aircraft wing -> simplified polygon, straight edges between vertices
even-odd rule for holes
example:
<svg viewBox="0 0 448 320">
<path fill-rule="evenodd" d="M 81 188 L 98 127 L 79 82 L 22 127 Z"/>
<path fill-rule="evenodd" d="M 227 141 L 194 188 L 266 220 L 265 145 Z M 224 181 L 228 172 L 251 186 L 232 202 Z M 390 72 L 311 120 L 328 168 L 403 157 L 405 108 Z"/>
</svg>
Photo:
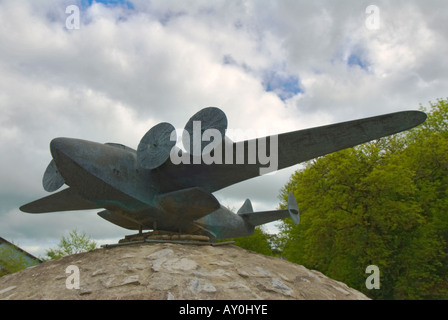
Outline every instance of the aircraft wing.
<svg viewBox="0 0 448 320">
<path fill-rule="evenodd" d="M 21 211 L 29 213 L 42 213 L 62 211 L 80 210 L 95 209 L 99 208 L 99 207 L 79 196 L 76 191 L 71 188 L 67 188 L 63 190 L 32 202 L 24 205 L 20 207 Z"/>
<path fill-rule="evenodd" d="M 426 114 L 419 111 L 403 111 L 394 113 L 318 127 L 280 134 L 277 136 L 278 142 L 277 158 L 278 162 L 275 169 L 279 170 L 337 151 L 407 130 L 425 122 Z M 189 164 L 182 163 L 175 165 L 168 161 L 158 169 L 161 180 L 161 189 L 178 188 L 183 188 L 191 186 L 198 186 L 209 192 L 214 192 L 234 184 L 260 175 L 260 169 L 270 166 L 260 162 L 258 156 L 254 164 L 248 163 L 248 146 L 255 141 L 247 140 L 233 143 L 233 164 L 225 161 L 225 150 L 223 146 L 223 164 L 193 164 L 192 159 Z M 258 147 L 261 143 L 266 143 L 266 156 L 270 154 L 270 141 L 273 136 L 255 139 Z M 244 164 L 236 164 L 236 154 L 242 143 L 244 147 Z M 163 181 L 170 181 L 165 185 Z"/>
</svg>

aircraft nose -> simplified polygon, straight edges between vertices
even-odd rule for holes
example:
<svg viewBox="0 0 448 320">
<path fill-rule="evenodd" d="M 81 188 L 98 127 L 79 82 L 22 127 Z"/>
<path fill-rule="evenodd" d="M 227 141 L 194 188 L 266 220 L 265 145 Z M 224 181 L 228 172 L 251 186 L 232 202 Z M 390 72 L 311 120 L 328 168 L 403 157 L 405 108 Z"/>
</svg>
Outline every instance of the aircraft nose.
<svg viewBox="0 0 448 320">
<path fill-rule="evenodd" d="M 74 163 L 82 167 L 87 163 L 88 163 L 91 157 L 95 153 L 88 141 L 84 141 L 79 139 L 67 138 L 54 138 L 50 143 L 50 150 L 53 158 L 57 165 L 58 169 L 62 172 L 69 167 L 71 168 Z"/>
<path fill-rule="evenodd" d="M 50 143 L 50 150 L 52 155 L 56 162 L 61 155 L 61 153 L 66 153 L 70 147 L 70 141 L 73 139 L 65 138 L 54 138 Z"/>
<path fill-rule="evenodd" d="M 64 179 L 66 184 L 70 186 L 79 185 L 82 181 L 86 179 L 86 173 L 96 170 L 95 164 L 102 144 L 95 143 L 78 139 L 68 138 L 55 138 L 50 143 L 50 150 L 53 158 L 58 170 Z"/>
</svg>

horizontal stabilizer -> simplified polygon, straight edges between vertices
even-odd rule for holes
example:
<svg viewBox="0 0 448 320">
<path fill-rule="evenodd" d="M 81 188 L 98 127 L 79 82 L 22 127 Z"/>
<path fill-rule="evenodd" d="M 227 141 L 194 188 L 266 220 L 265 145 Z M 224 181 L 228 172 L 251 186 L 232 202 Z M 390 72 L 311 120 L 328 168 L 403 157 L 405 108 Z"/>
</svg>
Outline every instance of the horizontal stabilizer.
<svg viewBox="0 0 448 320">
<path fill-rule="evenodd" d="M 271 222 L 289 217 L 291 218 L 295 224 L 299 224 L 300 220 L 299 211 L 296 200 L 293 194 L 289 192 L 288 201 L 288 210 L 278 210 L 255 212 L 251 211 L 247 212 L 240 212 L 246 204 L 248 199 L 243 206 L 238 212 L 239 215 L 244 218 L 247 222 L 253 226 L 257 226 Z"/>
<path fill-rule="evenodd" d="M 169 215 L 177 216 L 181 220 L 186 219 L 191 221 L 198 219 L 220 208 L 220 204 L 216 198 L 212 194 L 207 192 L 202 189 L 194 187 L 160 195 L 156 199 L 158 206 Z"/>
<path fill-rule="evenodd" d="M 288 210 L 274 210 L 270 211 L 263 211 L 250 213 L 246 213 L 238 214 L 241 216 L 251 225 L 253 226 L 257 226 L 265 224 L 271 222 L 289 217 L 290 215 Z"/>
<path fill-rule="evenodd" d="M 66 188 L 66 189 L 48 196 L 24 205 L 20 207 L 21 211 L 29 213 L 42 213 L 64 211 L 81 210 L 96 209 L 100 208 L 91 202 L 86 200 L 80 196 L 77 192 L 70 188 Z"/>
</svg>

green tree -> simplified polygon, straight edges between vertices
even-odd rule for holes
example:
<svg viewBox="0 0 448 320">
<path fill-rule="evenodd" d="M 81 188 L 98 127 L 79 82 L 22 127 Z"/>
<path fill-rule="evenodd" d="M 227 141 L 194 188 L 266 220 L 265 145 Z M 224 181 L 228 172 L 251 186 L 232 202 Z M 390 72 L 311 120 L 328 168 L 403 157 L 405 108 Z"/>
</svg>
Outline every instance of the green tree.
<svg viewBox="0 0 448 320">
<path fill-rule="evenodd" d="M 97 246 L 96 242 L 84 233 L 80 233 L 76 230 L 72 230 L 67 237 L 63 236 L 60 241 L 57 248 L 50 249 L 46 250 L 46 254 L 47 258 L 44 257 L 44 260 L 48 260 L 60 258 L 66 256 L 73 254 L 94 250 Z"/>
<path fill-rule="evenodd" d="M 261 227 L 256 227 L 254 231 L 253 235 L 246 237 L 234 238 L 223 240 L 221 241 L 235 241 L 234 244 L 245 249 L 260 253 L 266 255 L 272 255 L 272 252 L 270 244 L 270 235 L 264 232 Z"/>
<path fill-rule="evenodd" d="M 30 261 L 25 257 L 16 253 L 18 252 L 9 246 L 2 246 L 0 249 L 0 277 L 4 276 L 4 275 L 17 272 L 30 266 Z M 36 261 L 37 264 L 37 258 Z"/>
<path fill-rule="evenodd" d="M 403 260 L 408 261 L 405 271 L 398 281 L 396 290 L 399 297 L 412 299 L 417 298 L 444 299 L 448 298 L 448 166 L 448 100 L 438 100 L 437 103 L 431 103 L 427 121 L 421 126 L 409 134 L 411 141 L 406 151 L 408 165 L 415 172 L 414 183 L 417 189 L 416 198 L 422 211 L 422 220 L 412 239 L 407 250 L 403 250 Z"/>
<path fill-rule="evenodd" d="M 357 147 L 343 150 L 308 162 L 304 168 L 295 172 L 280 193 L 282 207 L 286 207 L 287 193 L 294 192 L 301 212 L 301 223 L 298 227 L 288 220 L 282 225 L 280 236 L 284 242 L 283 254 L 287 259 L 321 271 L 329 276 L 342 281 L 374 298 L 389 299 L 403 299 L 448 298 L 448 283 L 447 279 L 448 259 L 448 100 L 439 100 L 434 104 L 430 103 L 427 122 L 410 131 L 374 141 Z M 381 272 L 381 290 L 367 290 L 365 286 L 365 268 L 372 264 L 378 266 Z"/>
</svg>

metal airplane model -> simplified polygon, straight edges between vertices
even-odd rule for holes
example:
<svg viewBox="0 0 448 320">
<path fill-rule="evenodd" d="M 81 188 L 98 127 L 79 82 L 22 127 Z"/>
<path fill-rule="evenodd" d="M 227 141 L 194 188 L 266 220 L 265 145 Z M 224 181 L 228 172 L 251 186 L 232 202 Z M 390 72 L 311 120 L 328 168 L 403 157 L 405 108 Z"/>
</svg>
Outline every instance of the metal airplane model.
<svg viewBox="0 0 448 320">
<path fill-rule="evenodd" d="M 256 177 L 261 173 L 278 170 L 321 156 L 412 128 L 425 121 L 426 114 L 419 111 L 405 111 L 367 118 L 244 141 L 234 142 L 224 135 L 227 129 L 227 118 L 222 110 L 210 106 L 198 112 L 188 121 L 182 136 L 183 150 L 176 146 L 175 128 L 170 124 L 163 122 L 150 129 L 141 140 L 136 150 L 120 144 L 110 143 L 105 144 L 70 138 L 56 138 L 51 141 L 50 148 L 53 159 L 48 166 L 43 177 L 44 190 L 54 192 L 65 184 L 69 186 L 61 191 L 22 206 L 20 210 L 30 213 L 40 213 L 103 208 L 99 216 L 121 227 L 132 230 L 159 230 L 209 236 L 213 240 L 252 235 L 256 226 L 288 217 L 298 224 L 300 220 L 297 203 L 293 195 L 289 194 L 287 210 L 254 212 L 250 200 L 246 200 L 236 214 L 222 206 L 212 193 L 239 182 Z M 255 151 L 257 147 L 271 156 L 270 168 L 266 169 L 267 159 Z"/>
</svg>

